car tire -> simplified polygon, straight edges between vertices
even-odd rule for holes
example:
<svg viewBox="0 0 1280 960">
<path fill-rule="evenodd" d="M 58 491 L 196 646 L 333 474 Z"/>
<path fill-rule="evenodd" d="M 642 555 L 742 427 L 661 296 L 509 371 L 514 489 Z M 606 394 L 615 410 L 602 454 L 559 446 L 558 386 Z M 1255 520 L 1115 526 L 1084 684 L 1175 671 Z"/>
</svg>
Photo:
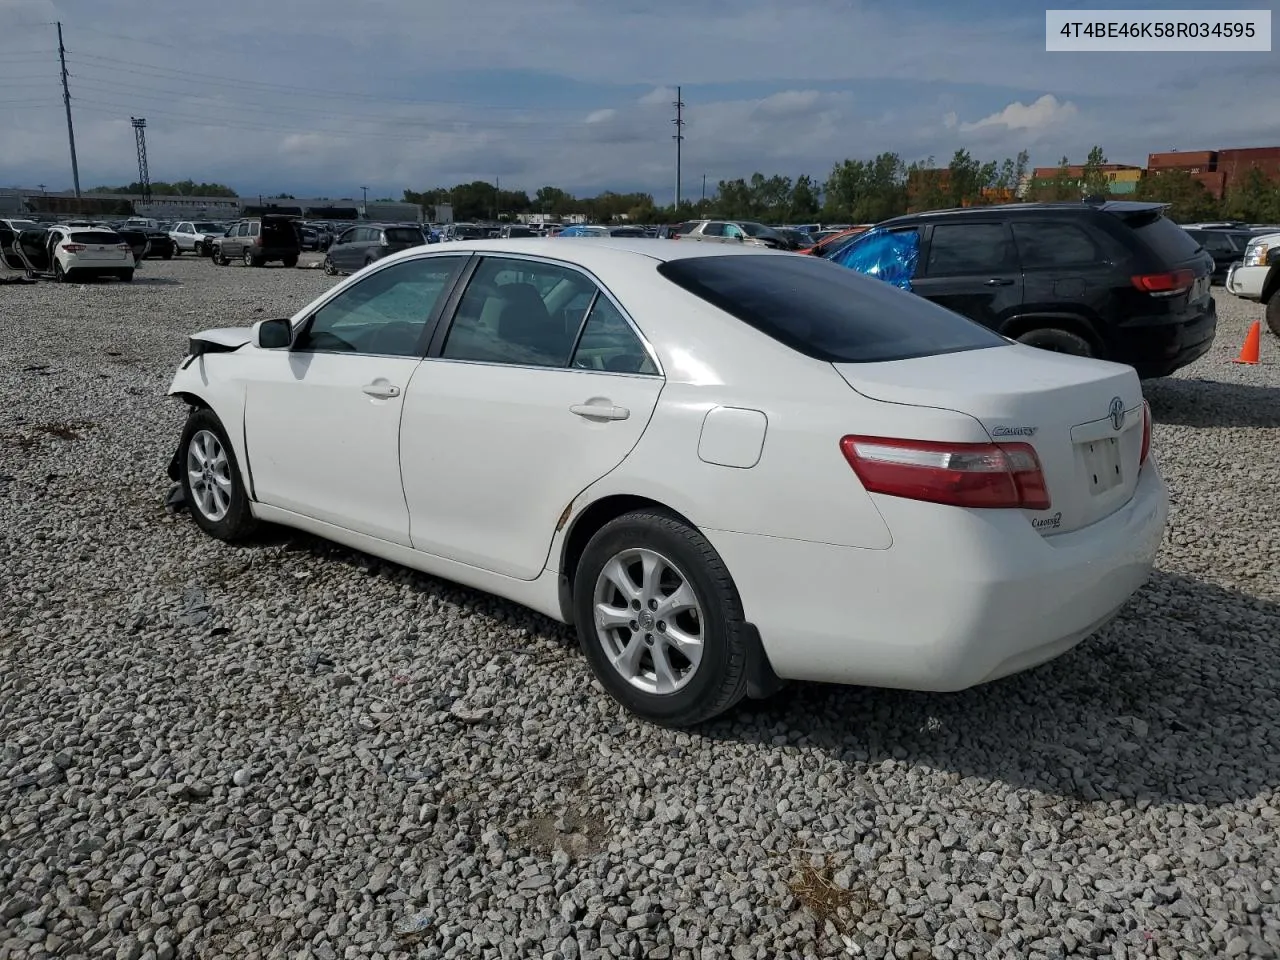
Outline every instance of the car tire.
<svg viewBox="0 0 1280 960">
<path fill-rule="evenodd" d="M 245 267 L 256 267 L 260 265 L 260 261 L 256 258 L 255 258 L 250 249 L 246 249 L 243 254 L 242 260 Z"/>
<path fill-rule="evenodd" d="M 132 283 L 134 279 L 134 270 L 130 269 L 121 270 L 117 275 L 122 282 L 128 283 Z"/>
<path fill-rule="evenodd" d="M 225 266 L 229 264 L 229 260 L 224 255 L 219 247 L 213 247 L 212 260 L 215 265 L 221 266 Z"/>
<path fill-rule="evenodd" d="M 1274 335 L 1280 338 L 1280 293 L 1273 293 L 1269 301 L 1267 302 L 1265 315 L 1267 324 Z"/>
<path fill-rule="evenodd" d="M 171 260 L 175 255 L 176 248 L 174 245 L 170 245 L 162 256 L 166 260 Z"/>
<path fill-rule="evenodd" d="M 1092 358 L 1096 356 L 1094 349 L 1086 339 L 1074 332 L 1059 328 L 1050 327 L 1031 330 L 1016 338 L 1020 343 L 1040 349 L 1081 357 Z"/>
<path fill-rule="evenodd" d="M 54 267 L 54 278 L 56 282 L 63 283 L 70 282 L 70 278 L 60 263 L 55 260 Z"/>
<path fill-rule="evenodd" d="M 326 255 L 323 261 L 322 267 L 324 274 L 331 276 L 336 276 L 339 272 L 330 257 Z"/>
<path fill-rule="evenodd" d="M 258 520 L 253 516 L 234 450 L 218 417 L 208 407 L 192 410 L 183 431 L 179 451 L 179 480 L 188 510 L 196 524 L 208 535 L 227 542 L 241 541 L 251 537 L 258 527 Z"/>
<path fill-rule="evenodd" d="M 659 726 L 679 727 L 692 726 L 729 710 L 746 695 L 750 664 L 746 622 L 738 592 L 720 556 L 702 534 L 671 515 L 656 511 L 637 511 L 622 516 L 604 525 L 588 542 L 575 572 L 573 609 L 579 642 L 595 675 L 609 694 L 632 713 Z M 690 606 L 662 617 L 664 601 L 687 589 Z M 700 643 L 686 645 L 685 650 L 698 656 L 695 660 L 679 651 L 669 638 L 681 632 L 688 638 L 696 631 Z M 619 617 L 609 626 L 596 621 L 598 604 L 616 609 Z M 650 564 L 657 573 L 647 588 L 642 575 Z M 629 583 L 627 595 L 618 585 L 622 577 Z M 633 621 L 620 620 L 623 613 L 635 614 Z M 659 656 L 666 669 L 659 670 Z"/>
<path fill-rule="evenodd" d="M 283 259 L 283 266 L 287 268 L 296 268 L 298 263 L 299 258 L 296 256 L 290 256 Z"/>
</svg>

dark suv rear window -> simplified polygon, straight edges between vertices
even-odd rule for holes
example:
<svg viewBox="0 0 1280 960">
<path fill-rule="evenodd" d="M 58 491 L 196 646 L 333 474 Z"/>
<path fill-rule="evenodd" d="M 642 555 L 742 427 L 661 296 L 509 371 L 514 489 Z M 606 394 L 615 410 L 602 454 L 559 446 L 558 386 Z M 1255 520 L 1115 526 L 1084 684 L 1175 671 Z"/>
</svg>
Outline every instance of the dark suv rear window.
<svg viewBox="0 0 1280 960">
<path fill-rule="evenodd" d="M 1007 340 L 962 316 L 891 285 L 821 259 L 797 256 L 746 255 L 684 258 L 666 262 L 657 269 L 666 279 L 798 352 L 828 362 L 877 362 L 912 358 L 1005 345 Z"/>
<path fill-rule="evenodd" d="M 408 228 L 389 228 L 385 230 L 385 235 L 388 241 L 392 243 L 404 243 L 421 244 L 423 241 L 423 233 L 419 230 Z"/>
<path fill-rule="evenodd" d="M 289 221 L 263 220 L 261 229 L 262 237 L 271 239 L 273 243 L 286 246 L 298 243 L 298 236 L 293 223 Z"/>
<path fill-rule="evenodd" d="M 1196 257 L 1200 243 L 1186 231 L 1168 218 L 1157 212 L 1128 216 L 1121 218 L 1159 258 L 1169 264 L 1181 263 Z"/>
<path fill-rule="evenodd" d="M 75 243 L 101 245 L 115 245 L 124 242 L 122 237 L 115 233 L 99 231 L 78 231 L 70 234 L 69 241 Z"/>
</svg>

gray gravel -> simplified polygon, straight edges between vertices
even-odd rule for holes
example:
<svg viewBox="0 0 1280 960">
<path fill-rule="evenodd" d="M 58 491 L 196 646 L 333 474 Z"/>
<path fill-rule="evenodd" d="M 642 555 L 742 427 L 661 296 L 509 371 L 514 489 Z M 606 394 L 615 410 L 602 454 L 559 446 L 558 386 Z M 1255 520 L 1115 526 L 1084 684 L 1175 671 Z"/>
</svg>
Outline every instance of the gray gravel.
<svg viewBox="0 0 1280 960">
<path fill-rule="evenodd" d="M 355 957 L 711 958 L 1280 957 L 1280 571 L 1279 341 L 1265 333 L 1263 366 L 1230 364 L 1256 308 L 1219 293 L 1222 322 L 1215 352 L 1176 378 L 1150 384 L 1158 453 L 1176 502 L 1156 578 L 1104 634 L 1047 668 L 953 696 L 802 686 L 689 734 L 634 723 L 596 688 L 566 629 L 514 606 L 299 535 L 280 532 L 247 549 L 222 546 L 163 509 L 164 472 L 184 411 L 162 396 L 192 330 L 290 313 L 333 281 L 314 271 L 228 268 L 189 258 L 145 264 L 134 285 L 0 287 L 0 958 Z"/>
</svg>

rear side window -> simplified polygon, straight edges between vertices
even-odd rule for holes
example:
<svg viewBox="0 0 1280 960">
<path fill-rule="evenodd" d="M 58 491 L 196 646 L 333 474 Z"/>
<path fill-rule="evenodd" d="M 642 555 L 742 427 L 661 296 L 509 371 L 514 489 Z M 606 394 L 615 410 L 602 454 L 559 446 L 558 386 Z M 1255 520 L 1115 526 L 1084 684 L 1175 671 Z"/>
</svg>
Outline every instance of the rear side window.
<svg viewBox="0 0 1280 960">
<path fill-rule="evenodd" d="M 79 231 L 71 233 L 69 237 L 70 242 L 83 244 L 114 245 L 124 242 L 121 236 L 115 233 L 105 232 Z"/>
<path fill-rule="evenodd" d="M 1106 260 L 1105 255 L 1086 230 L 1074 223 L 1045 220 L 1041 221 L 1014 221 L 1011 225 L 1022 266 L 1028 269 L 1072 266 L 1096 264 Z"/>
<path fill-rule="evenodd" d="M 1133 230 L 1139 239 L 1167 264 L 1179 263 L 1192 259 L 1197 255 L 1199 244 L 1193 237 L 1171 220 L 1158 213 L 1121 218 Z"/>
<path fill-rule="evenodd" d="M 388 242 L 397 243 L 407 243 L 420 244 L 423 239 L 422 231 L 409 228 L 388 228 L 385 232 Z"/>
<path fill-rule="evenodd" d="M 1007 345 L 1007 340 L 958 314 L 881 281 L 818 258 L 778 255 L 679 258 L 660 265 L 657 272 L 676 285 L 802 354 L 829 362 L 881 362 Z"/>
</svg>

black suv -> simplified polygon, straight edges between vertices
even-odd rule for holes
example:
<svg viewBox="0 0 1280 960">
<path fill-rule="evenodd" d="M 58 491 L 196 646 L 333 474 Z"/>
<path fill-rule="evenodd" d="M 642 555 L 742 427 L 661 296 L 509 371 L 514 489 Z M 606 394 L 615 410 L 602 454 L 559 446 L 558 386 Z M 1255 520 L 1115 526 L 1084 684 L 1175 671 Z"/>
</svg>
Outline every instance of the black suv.
<svg viewBox="0 0 1280 960">
<path fill-rule="evenodd" d="M 299 234 L 294 224 L 298 217 L 283 215 L 265 215 L 260 217 L 242 219 L 230 226 L 224 236 L 214 238 L 212 242 L 212 258 L 215 264 L 223 267 L 234 261 L 241 261 L 247 266 L 257 267 L 276 260 L 288 267 L 296 267 L 302 247 Z"/>
<path fill-rule="evenodd" d="M 1074 203 L 1015 204 L 911 214 L 885 221 L 832 256 L 833 262 L 886 279 L 1022 343 L 1050 350 L 1130 364 L 1142 378 L 1165 377 L 1209 351 L 1216 331 L 1216 305 L 1209 291 L 1215 261 L 1191 235 L 1165 216 L 1163 204 L 1123 201 Z"/>
</svg>

